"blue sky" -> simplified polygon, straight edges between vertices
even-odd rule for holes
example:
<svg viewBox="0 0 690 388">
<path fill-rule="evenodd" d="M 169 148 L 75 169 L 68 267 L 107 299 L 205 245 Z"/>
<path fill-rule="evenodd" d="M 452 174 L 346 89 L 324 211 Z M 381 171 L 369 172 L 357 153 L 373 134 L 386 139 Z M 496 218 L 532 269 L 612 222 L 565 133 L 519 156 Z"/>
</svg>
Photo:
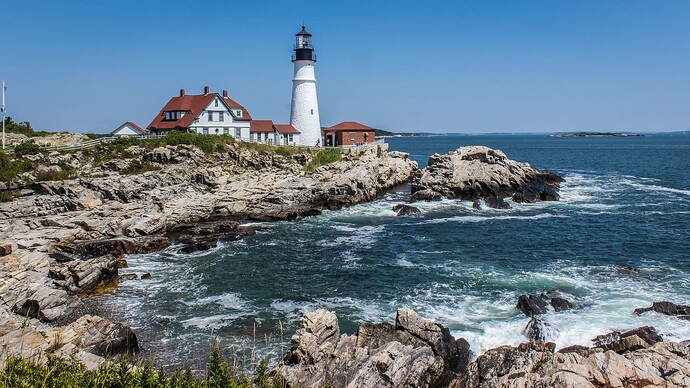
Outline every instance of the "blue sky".
<svg viewBox="0 0 690 388">
<path fill-rule="evenodd" d="M 393 131 L 460 132 L 540 132 L 590 130 L 669 131 L 690 130 L 690 1 L 346 1 L 80 1 L 0 0 L 0 40 L 4 55 L 0 65 L 0 77 L 8 83 L 8 114 L 18 121 L 30 121 L 38 130 L 108 132 L 127 120 L 147 126 L 168 99 L 184 88 L 190 93 L 201 93 L 206 84 L 214 91 L 229 90 L 232 97 L 248 108 L 253 117 L 288 123 L 291 91 L 293 39 L 303 22 L 314 36 L 317 57 L 316 72 L 322 126 L 350 120 Z"/>
</svg>

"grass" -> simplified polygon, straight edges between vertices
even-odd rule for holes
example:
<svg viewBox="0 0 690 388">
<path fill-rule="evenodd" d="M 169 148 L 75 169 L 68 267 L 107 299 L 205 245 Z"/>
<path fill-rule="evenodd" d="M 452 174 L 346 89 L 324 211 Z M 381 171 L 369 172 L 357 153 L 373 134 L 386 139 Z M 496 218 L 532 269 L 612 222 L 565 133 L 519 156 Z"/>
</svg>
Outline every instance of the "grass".
<svg viewBox="0 0 690 388">
<path fill-rule="evenodd" d="M 65 344 L 62 340 L 60 333 L 56 333 L 51 344 L 46 350 L 47 353 L 53 353 L 62 348 Z"/>
<path fill-rule="evenodd" d="M 14 199 L 15 195 L 15 194 L 13 191 L 9 190 L 5 191 L 0 191 L 0 203 L 6 202 L 10 202 Z"/>
<path fill-rule="evenodd" d="M 310 172 L 315 171 L 318 167 L 341 160 L 342 158 L 341 154 L 340 149 L 336 148 L 324 148 L 319 151 L 314 157 L 305 167 L 305 171 Z"/>
<path fill-rule="evenodd" d="M 134 175 L 141 174 L 145 172 L 158 170 L 162 169 L 160 167 L 148 162 L 141 162 L 137 160 L 133 160 L 129 166 L 125 169 L 119 172 L 123 175 Z"/>
<path fill-rule="evenodd" d="M 223 387 L 240 388 L 274 388 L 285 387 L 284 381 L 279 377 L 271 376 L 266 361 L 262 360 L 251 374 L 244 374 L 233 368 L 217 347 L 211 355 L 204 374 L 196 374 L 188 368 L 178 370 L 169 374 L 161 370 L 156 370 L 151 362 L 132 364 L 124 357 L 117 363 L 113 363 L 95 370 L 89 370 L 82 364 L 49 354 L 45 364 L 16 357 L 7 358 L 4 369 L 0 369 L 0 388 L 19 387 L 110 387 L 125 388 L 144 387 L 159 388 L 178 387 L 209 388 Z"/>
<path fill-rule="evenodd" d="M 37 173 L 36 176 L 36 181 L 58 181 L 65 180 L 73 178 L 76 174 L 76 170 L 70 166 L 64 163 L 59 163 L 60 170 L 49 170 Z"/>
</svg>

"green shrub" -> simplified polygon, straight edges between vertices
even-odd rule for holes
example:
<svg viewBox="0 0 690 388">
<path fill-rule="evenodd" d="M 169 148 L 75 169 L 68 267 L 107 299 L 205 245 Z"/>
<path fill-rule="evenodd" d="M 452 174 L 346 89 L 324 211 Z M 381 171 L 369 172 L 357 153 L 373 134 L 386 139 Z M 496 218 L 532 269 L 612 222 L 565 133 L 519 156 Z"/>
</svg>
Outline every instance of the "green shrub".
<svg viewBox="0 0 690 388">
<path fill-rule="evenodd" d="M 75 361 L 69 361 L 57 356 L 49 355 L 44 365 L 34 360 L 29 361 L 18 357 L 9 357 L 6 361 L 4 368 L 0 370 L 0 387 L 119 387 L 124 388 L 145 387 L 156 388 L 181 387 L 210 388 L 214 387 L 255 388 L 285 387 L 284 381 L 278 377 L 270 376 L 267 363 L 262 359 L 253 375 L 246 375 L 231 368 L 227 360 L 222 357 L 220 350 L 216 349 L 211 356 L 205 376 L 199 377 L 188 368 L 180 369 L 169 375 L 162 370 L 156 371 L 150 361 L 133 365 L 124 357 L 118 362 L 90 371 L 82 364 Z"/>
<path fill-rule="evenodd" d="M 14 150 L 16 156 L 20 157 L 21 156 L 40 153 L 41 147 L 32 140 L 29 141 L 22 143 L 16 146 Z"/>
<path fill-rule="evenodd" d="M 32 164 L 29 160 L 24 158 L 17 160 L 13 163 L 8 155 L 1 151 L 0 152 L 0 181 L 7 182 L 11 182 L 16 176 L 20 174 L 28 171 L 32 169 Z"/>
<path fill-rule="evenodd" d="M 175 131 L 171 131 L 163 137 L 150 139 L 146 140 L 146 142 L 163 143 L 161 144 L 174 146 L 182 144 L 193 145 L 199 148 L 205 153 L 211 153 L 218 150 L 217 145 L 233 144 L 236 140 L 232 137 L 227 135 L 214 136 L 200 134 Z M 222 151 L 225 151 L 225 147 L 222 147 Z"/>
<path fill-rule="evenodd" d="M 342 160 L 340 149 L 336 148 L 324 148 L 319 151 L 314 157 L 305 167 L 305 171 L 309 172 L 313 172 L 320 166 Z"/>
</svg>

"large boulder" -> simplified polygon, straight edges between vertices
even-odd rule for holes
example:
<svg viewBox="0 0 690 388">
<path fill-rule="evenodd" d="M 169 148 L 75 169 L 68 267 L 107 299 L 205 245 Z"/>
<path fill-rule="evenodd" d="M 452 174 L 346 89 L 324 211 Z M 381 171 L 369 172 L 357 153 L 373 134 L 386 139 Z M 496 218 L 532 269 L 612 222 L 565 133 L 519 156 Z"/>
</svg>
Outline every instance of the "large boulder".
<svg viewBox="0 0 690 388">
<path fill-rule="evenodd" d="M 558 190 L 562 178 L 551 172 L 539 170 L 526 163 L 510 160 L 502 151 L 480 146 L 468 146 L 444 155 L 435 154 L 430 157 L 426 168 L 413 176 L 411 187 L 412 199 L 436 199 L 442 196 L 467 200 L 474 200 L 478 198 L 493 198 L 500 199 L 510 197 L 517 202 L 534 202 L 542 200 L 558 200 Z M 492 199 L 490 201 L 499 208 L 506 205 Z"/>
<path fill-rule="evenodd" d="M 556 312 L 572 309 L 576 307 L 576 304 L 561 297 L 548 293 L 541 293 L 543 294 L 531 295 L 520 295 L 517 303 L 516 308 L 523 312 L 526 316 L 531 317 L 545 313 L 552 309 Z"/>
<path fill-rule="evenodd" d="M 650 326 L 644 326 L 623 332 L 617 331 L 595 337 L 593 341 L 596 347 L 606 350 L 611 350 L 621 354 L 627 352 L 649 347 L 659 342 L 663 342 L 663 338 L 656 332 L 656 329 Z"/>
<path fill-rule="evenodd" d="M 55 284 L 73 293 L 80 294 L 94 292 L 99 288 L 107 286 L 114 282 L 118 279 L 118 274 L 119 262 L 117 258 L 109 255 L 99 257 L 86 260 L 74 260 L 52 268 L 49 272 L 49 276 L 54 280 Z"/>
<path fill-rule="evenodd" d="M 85 315 L 69 326 L 77 333 L 80 338 L 80 346 L 85 350 L 96 355 L 107 358 L 120 355 L 134 355 L 139 352 L 139 347 L 136 335 L 129 327 L 121 324 L 112 322 L 106 319 L 96 316 Z"/>
<path fill-rule="evenodd" d="M 306 314 L 302 320 L 302 326 L 292 338 L 292 348 L 286 355 L 282 364 L 275 369 L 276 373 L 285 379 L 289 386 L 321 386 L 326 385 L 356 387 L 365 386 L 395 387 L 414 386 L 446 386 L 464 372 L 471 357 L 468 343 L 463 339 L 453 339 L 448 329 L 439 324 L 424 320 L 411 310 L 403 309 L 398 311 L 395 325 L 384 323 L 363 323 L 355 336 L 339 335 L 337 318 L 333 312 L 321 310 Z"/>
<path fill-rule="evenodd" d="M 397 211 L 397 216 L 405 216 L 419 214 L 421 213 L 420 209 L 416 207 L 404 204 L 398 204 L 393 207 L 393 211 Z"/>
</svg>

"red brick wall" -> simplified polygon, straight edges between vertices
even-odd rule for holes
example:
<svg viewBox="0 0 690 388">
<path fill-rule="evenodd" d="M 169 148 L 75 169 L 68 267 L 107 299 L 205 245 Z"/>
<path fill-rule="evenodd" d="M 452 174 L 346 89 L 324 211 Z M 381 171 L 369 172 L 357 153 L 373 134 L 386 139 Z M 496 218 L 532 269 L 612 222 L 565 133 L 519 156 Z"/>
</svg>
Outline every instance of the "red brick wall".
<svg viewBox="0 0 690 388">
<path fill-rule="evenodd" d="M 336 139 L 337 145 L 353 145 L 359 143 L 370 143 L 375 141 L 375 133 L 372 129 L 372 131 L 340 131 L 336 132 Z M 351 134 L 354 133 L 354 140 L 350 140 L 352 139 Z M 367 135 L 365 142 L 365 134 Z"/>
</svg>

